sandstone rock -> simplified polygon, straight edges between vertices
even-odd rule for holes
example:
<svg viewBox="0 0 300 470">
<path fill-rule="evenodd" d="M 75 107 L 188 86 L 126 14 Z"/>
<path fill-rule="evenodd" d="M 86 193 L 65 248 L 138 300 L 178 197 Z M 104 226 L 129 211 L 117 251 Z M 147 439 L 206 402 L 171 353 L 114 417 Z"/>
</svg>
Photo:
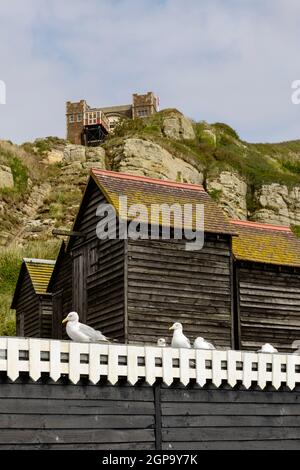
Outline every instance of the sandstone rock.
<svg viewBox="0 0 300 470">
<path fill-rule="evenodd" d="M 73 161 L 75 162 L 71 163 L 65 167 L 64 166 L 63 172 L 68 175 L 72 174 L 78 174 L 82 173 L 83 168 L 83 164 L 78 161 Z"/>
<path fill-rule="evenodd" d="M 0 189 L 7 188 L 13 188 L 14 186 L 14 182 L 12 173 L 11 168 L 3 165 L 0 165 Z"/>
<path fill-rule="evenodd" d="M 203 180 L 203 174 L 190 164 L 174 156 L 157 144 L 150 141 L 135 138 L 131 138 L 126 140 L 123 147 L 119 150 L 115 156 L 114 163 L 118 170 L 122 172 L 167 180 L 179 181 L 197 184 L 202 184 Z"/>
<path fill-rule="evenodd" d="M 65 163 L 76 162 L 85 162 L 86 160 L 86 156 L 85 154 L 86 150 L 84 146 L 76 145 L 70 145 L 72 144 L 65 146 L 63 159 Z"/>
<path fill-rule="evenodd" d="M 223 209 L 231 218 L 235 218 L 243 220 L 247 220 L 247 207 L 246 203 L 247 185 L 239 175 L 228 171 L 224 171 L 214 178 L 208 178 L 206 182 L 207 191 L 212 194 Z"/>
<path fill-rule="evenodd" d="M 183 115 L 179 113 L 174 114 L 164 118 L 163 123 L 163 132 L 166 137 L 177 140 L 185 139 L 187 140 L 195 138 L 195 134 L 193 126 L 190 120 Z"/>
<path fill-rule="evenodd" d="M 201 134 L 201 142 L 211 146 L 212 147 L 216 147 L 216 134 L 210 129 L 204 129 Z"/>
<path fill-rule="evenodd" d="M 94 161 L 90 161 L 88 162 L 83 164 L 83 168 L 89 170 L 92 168 L 103 169 L 105 169 L 105 165 L 100 161 L 101 162 Z"/>
<path fill-rule="evenodd" d="M 300 225 L 300 187 L 296 187 L 289 189 L 287 186 L 274 183 L 270 185 L 265 185 L 255 193 L 255 201 L 259 208 L 255 212 L 253 215 L 254 220 L 277 224 L 288 225 L 294 224 L 295 225 Z"/>
<path fill-rule="evenodd" d="M 63 161 L 64 157 L 64 153 L 62 150 L 52 149 L 43 160 L 43 162 L 50 165 L 60 163 Z"/>
<path fill-rule="evenodd" d="M 95 147 L 87 147 L 86 150 L 86 161 L 89 162 L 96 162 L 101 163 L 103 164 L 103 168 L 105 168 L 105 158 L 106 152 L 105 154 L 105 149 L 99 146 Z"/>
</svg>

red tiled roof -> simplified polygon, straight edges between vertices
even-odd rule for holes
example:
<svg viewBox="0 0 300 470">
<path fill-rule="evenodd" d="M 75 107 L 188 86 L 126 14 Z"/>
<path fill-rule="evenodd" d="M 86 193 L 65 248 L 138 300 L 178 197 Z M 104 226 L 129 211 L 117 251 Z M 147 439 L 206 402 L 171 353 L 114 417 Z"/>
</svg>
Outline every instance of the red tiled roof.
<svg viewBox="0 0 300 470">
<path fill-rule="evenodd" d="M 147 177 L 132 175 L 104 170 L 92 169 L 91 175 L 107 198 L 108 202 L 112 204 L 120 217 L 129 220 L 133 218 L 125 214 L 120 213 L 121 209 L 119 202 L 120 196 L 127 196 L 127 203 L 128 207 L 137 204 L 142 204 L 147 207 L 148 215 L 148 220 L 151 221 L 151 215 L 150 210 L 152 205 L 157 204 L 157 205 L 166 204 L 170 206 L 177 203 L 181 206 L 185 204 L 191 204 L 194 210 L 196 204 L 202 204 L 204 207 L 204 227 L 206 232 L 215 233 L 234 234 L 233 228 L 226 216 L 200 185 L 167 181 Z M 182 224 L 182 218 L 179 219 L 175 217 L 171 220 L 169 225 L 175 227 Z M 184 225 L 189 228 L 195 228 L 195 212 L 193 209 L 193 215 L 191 225 L 187 223 Z"/>
<path fill-rule="evenodd" d="M 233 253 L 236 259 L 247 261 L 258 262 L 262 263 L 300 267 L 300 240 L 294 234 L 289 227 L 245 221 L 235 220 L 231 220 L 233 226 L 239 235 L 233 239 Z"/>
</svg>

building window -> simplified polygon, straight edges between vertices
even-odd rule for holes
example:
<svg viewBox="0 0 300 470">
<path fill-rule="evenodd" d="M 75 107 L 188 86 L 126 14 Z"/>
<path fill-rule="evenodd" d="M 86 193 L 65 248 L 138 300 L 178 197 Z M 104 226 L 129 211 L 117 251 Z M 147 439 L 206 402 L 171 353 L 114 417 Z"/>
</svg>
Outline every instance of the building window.
<svg viewBox="0 0 300 470">
<path fill-rule="evenodd" d="M 140 117 L 144 117 L 148 116 L 148 110 L 146 109 L 141 109 L 137 111 L 137 115 Z"/>
<path fill-rule="evenodd" d="M 78 113 L 77 116 L 77 122 L 82 122 L 82 117 L 83 119 L 82 113 Z"/>
<path fill-rule="evenodd" d="M 74 115 L 72 114 L 70 115 L 69 116 L 69 123 L 74 123 L 75 122 Z"/>
</svg>

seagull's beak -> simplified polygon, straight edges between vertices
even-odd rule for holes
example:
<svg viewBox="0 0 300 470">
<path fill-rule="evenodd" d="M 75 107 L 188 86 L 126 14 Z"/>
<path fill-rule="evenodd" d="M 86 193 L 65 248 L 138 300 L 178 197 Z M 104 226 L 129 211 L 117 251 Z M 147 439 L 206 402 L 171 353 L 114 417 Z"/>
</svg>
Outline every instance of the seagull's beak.
<svg viewBox="0 0 300 470">
<path fill-rule="evenodd" d="M 174 326 L 172 326 L 168 329 L 171 330 L 175 329 L 174 328 Z"/>
<path fill-rule="evenodd" d="M 68 318 L 66 317 L 62 322 L 62 324 L 67 323 L 68 322 Z"/>
</svg>

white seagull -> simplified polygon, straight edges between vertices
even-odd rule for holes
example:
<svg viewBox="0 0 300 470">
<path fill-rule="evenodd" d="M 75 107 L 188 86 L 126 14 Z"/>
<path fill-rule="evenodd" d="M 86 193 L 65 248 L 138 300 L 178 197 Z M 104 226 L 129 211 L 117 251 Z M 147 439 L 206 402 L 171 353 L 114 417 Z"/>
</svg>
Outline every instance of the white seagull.
<svg viewBox="0 0 300 470">
<path fill-rule="evenodd" d="M 110 340 L 104 336 L 101 332 L 94 329 L 93 328 L 79 322 L 79 316 L 77 312 L 70 312 L 66 318 L 61 323 L 67 323 L 66 327 L 66 331 L 70 339 L 77 342 L 106 342 Z"/>
<path fill-rule="evenodd" d="M 262 345 L 261 349 L 256 352 L 265 353 L 278 353 L 278 350 L 275 348 L 269 343 L 264 343 L 266 344 Z"/>
<path fill-rule="evenodd" d="M 213 344 L 208 342 L 202 337 L 197 337 L 194 342 L 194 348 L 197 349 L 211 350 L 215 350 L 215 348 Z"/>
<path fill-rule="evenodd" d="M 296 340 L 292 343 L 291 348 L 296 350 L 294 352 L 293 354 L 296 355 L 300 355 L 300 340 Z"/>
<path fill-rule="evenodd" d="M 168 329 L 174 331 L 172 340 L 171 345 L 172 348 L 191 348 L 190 342 L 188 338 L 183 334 L 183 328 L 181 323 L 176 322 Z"/>
<path fill-rule="evenodd" d="M 165 338 L 159 338 L 157 341 L 157 346 L 162 347 L 166 347 L 167 345 Z"/>
</svg>

